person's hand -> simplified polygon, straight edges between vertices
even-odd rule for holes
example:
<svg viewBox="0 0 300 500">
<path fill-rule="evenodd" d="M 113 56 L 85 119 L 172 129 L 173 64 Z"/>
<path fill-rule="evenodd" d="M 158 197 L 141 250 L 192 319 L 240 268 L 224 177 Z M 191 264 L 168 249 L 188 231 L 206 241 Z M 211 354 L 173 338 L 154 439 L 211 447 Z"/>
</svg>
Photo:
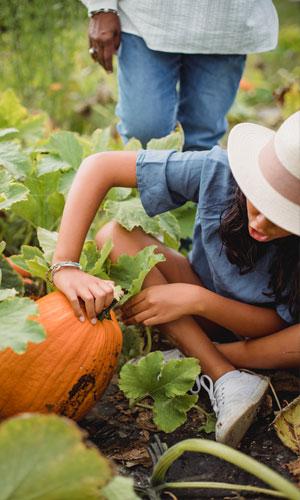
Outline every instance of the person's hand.
<svg viewBox="0 0 300 500">
<path fill-rule="evenodd" d="M 120 44 L 121 30 L 119 16 L 116 14 L 111 12 L 105 13 L 101 12 L 96 14 L 90 19 L 89 30 L 89 40 L 90 48 L 95 50 L 92 54 L 92 58 L 100 64 L 108 73 L 113 71 L 112 59 Z"/>
<path fill-rule="evenodd" d="M 175 283 L 169 284 L 153 286 L 145 289 L 127 302 L 122 308 L 122 320 L 127 324 L 136 324 L 141 323 L 147 326 L 151 326 L 166 323 L 177 319 L 188 314 L 193 314 L 194 303 L 198 300 L 196 290 L 200 288 L 199 286 L 182 283 Z"/>
<path fill-rule="evenodd" d="M 100 279 L 75 268 L 65 267 L 56 272 L 53 277 L 53 281 L 56 287 L 68 298 L 76 316 L 77 316 L 80 321 L 85 321 L 85 314 L 92 324 L 97 324 L 97 316 L 102 310 L 110 305 L 114 297 L 114 282 Z"/>
</svg>

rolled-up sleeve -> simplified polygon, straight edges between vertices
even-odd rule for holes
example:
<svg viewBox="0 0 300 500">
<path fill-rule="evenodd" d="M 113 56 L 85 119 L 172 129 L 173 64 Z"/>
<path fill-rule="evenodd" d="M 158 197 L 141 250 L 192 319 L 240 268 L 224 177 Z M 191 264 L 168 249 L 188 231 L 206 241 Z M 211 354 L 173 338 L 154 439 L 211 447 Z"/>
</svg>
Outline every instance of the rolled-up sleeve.
<svg viewBox="0 0 300 500">
<path fill-rule="evenodd" d="M 198 202 L 199 188 L 201 177 L 201 172 L 207 157 L 207 152 L 186 152 L 182 153 L 174 151 L 142 150 L 138 153 L 136 165 L 137 183 L 142 203 L 146 212 L 149 216 L 153 216 L 181 206 L 187 201 L 191 201 Z"/>
</svg>

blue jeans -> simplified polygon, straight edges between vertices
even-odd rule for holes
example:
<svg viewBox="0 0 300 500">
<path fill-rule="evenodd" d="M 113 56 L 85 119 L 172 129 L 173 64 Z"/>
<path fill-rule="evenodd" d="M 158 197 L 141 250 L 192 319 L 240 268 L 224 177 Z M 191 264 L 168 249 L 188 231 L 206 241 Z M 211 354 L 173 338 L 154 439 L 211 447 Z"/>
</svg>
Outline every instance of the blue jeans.
<svg viewBox="0 0 300 500">
<path fill-rule="evenodd" d="M 119 100 L 116 111 L 120 121 L 118 129 L 125 143 L 132 137 L 138 138 L 144 146 L 152 138 L 162 137 L 170 133 L 175 127 L 178 120 L 181 124 L 185 134 L 185 141 L 184 150 L 198 150 L 209 149 L 215 145 L 226 131 L 227 126 L 226 115 L 234 100 L 245 64 L 246 56 L 242 55 L 223 55 L 170 53 L 152 50 L 148 48 L 142 38 L 122 32 L 122 40 L 118 55 L 119 64 L 118 68 Z"/>
</svg>

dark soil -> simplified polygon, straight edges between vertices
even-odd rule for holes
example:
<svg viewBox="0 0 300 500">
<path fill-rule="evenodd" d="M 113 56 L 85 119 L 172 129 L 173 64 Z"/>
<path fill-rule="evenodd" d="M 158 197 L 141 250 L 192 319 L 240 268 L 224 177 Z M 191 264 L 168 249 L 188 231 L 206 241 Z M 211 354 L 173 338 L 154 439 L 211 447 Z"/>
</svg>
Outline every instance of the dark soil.
<svg viewBox="0 0 300 500">
<path fill-rule="evenodd" d="M 155 448 L 157 441 L 164 442 L 169 447 L 176 443 L 185 439 L 199 437 L 209 439 L 215 439 L 213 434 L 208 435 L 198 430 L 203 423 L 201 415 L 195 409 L 189 412 L 188 421 L 174 432 L 169 434 L 158 432 L 151 420 L 151 411 L 140 407 L 129 409 L 128 402 L 117 388 L 117 378 L 115 377 L 105 394 L 93 409 L 80 424 L 88 432 L 89 438 L 106 456 L 112 458 L 118 466 L 120 473 L 134 478 L 137 487 L 147 487 L 152 470 L 152 461 L 149 451 Z M 244 438 L 240 446 L 240 450 L 274 469 L 282 475 L 296 482 L 296 478 L 291 476 L 286 465 L 296 459 L 296 455 L 282 444 L 271 424 L 277 407 L 273 398 L 268 395 L 255 421 Z M 168 481 L 191 480 L 199 480 L 232 482 L 271 488 L 242 470 L 215 457 L 205 454 L 185 453 L 171 467 L 167 476 Z M 246 492 L 239 493 L 228 490 L 175 490 L 171 493 L 164 493 L 160 498 L 187 499 L 213 499 L 222 498 L 239 499 L 248 498 L 260 500 L 274 497 Z M 297 373 L 277 371 L 271 374 L 273 383 L 282 405 L 299 395 L 300 385 L 300 379 Z M 205 394 L 200 393 L 199 403 L 205 408 L 211 410 Z"/>
</svg>

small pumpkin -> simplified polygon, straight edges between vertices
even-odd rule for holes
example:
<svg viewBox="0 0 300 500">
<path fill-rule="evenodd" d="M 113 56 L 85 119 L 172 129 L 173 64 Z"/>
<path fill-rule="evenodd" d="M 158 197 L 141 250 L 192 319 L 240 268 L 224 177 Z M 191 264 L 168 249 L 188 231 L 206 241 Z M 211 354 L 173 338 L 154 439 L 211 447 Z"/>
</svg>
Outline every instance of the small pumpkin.
<svg viewBox="0 0 300 500">
<path fill-rule="evenodd" d="M 63 294 L 57 291 L 44 296 L 36 301 L 39 309 L 39 316 L 34 319 L 43 325 L 47 334 L 47 338 L 39 344 L 30 343 L 26 352 L 20 356 L 8 348 L 0 354 L 0 418 L 6 418 L 22 412 L 36 412 L 47 413 L 54 412 L 76 420 L 80 419 L 87 413 L 100 397 L 109 383 L 115 370 L 122 345 L 122 334 L 114 313 L 110 310 L 110 319 L 99 320 L 94 327 L 87 319 L 82 324 L 75 316 L 69 302 Z"/>
</svg>

